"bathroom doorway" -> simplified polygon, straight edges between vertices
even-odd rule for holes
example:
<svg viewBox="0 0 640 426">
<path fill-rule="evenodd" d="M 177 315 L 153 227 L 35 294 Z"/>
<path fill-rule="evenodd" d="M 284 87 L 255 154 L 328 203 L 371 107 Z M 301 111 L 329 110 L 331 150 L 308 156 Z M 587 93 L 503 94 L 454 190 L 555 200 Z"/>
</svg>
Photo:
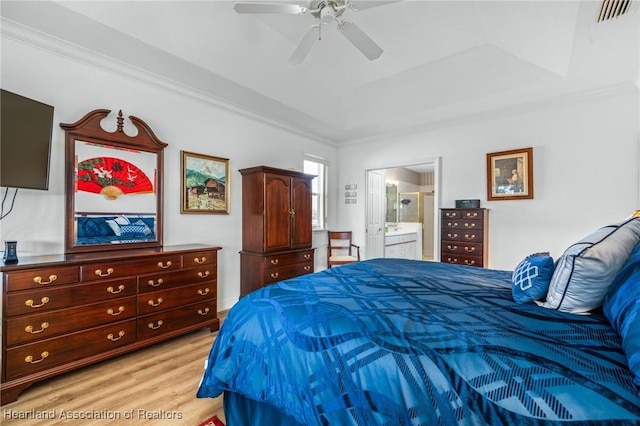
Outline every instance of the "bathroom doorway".
<svg viewBox="0 0 640 426">
<path fill-rule="evenodd" d="M 366 179 L 369 193 L 383 194 L 382 199 L 376 203 L 368 202 L 366 207 L 367 223 L 367 252 L 378 257 L 403 257 L 421 260 L 439 260 L 439 241 L 438 210 L 440 206 L 440 159 L 436 158 L 415 163 L 399 164 L 385 167 L 367 169 Z M 375 221 L 371 218 L 384 218 L 384 226 L 369 226 Z M 403 240 L 401 245 L 395 244 L 401 234 Z"/>
</svg>

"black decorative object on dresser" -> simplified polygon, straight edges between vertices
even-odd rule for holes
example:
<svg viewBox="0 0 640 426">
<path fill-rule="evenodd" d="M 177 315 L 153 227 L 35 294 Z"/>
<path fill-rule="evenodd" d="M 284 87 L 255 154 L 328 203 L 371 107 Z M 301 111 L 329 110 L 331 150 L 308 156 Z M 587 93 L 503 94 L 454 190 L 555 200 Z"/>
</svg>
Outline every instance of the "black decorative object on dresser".
<svg viewBox="0 0 640 426">
<path fill-rule="evenodd" d="M 242 185 L 243 239 L 241 255 L 241 297 L 268 284 L 305 274 L 314 272 L 314 250 L 312 246 L 312 220 L 311 216 L 312 204 L 311 181 L 315 176 L 299 172 L 264 166 L 259 166 L 239 170 L 243 177 Z"/>
<path fill-rule="evenodd" d="M 488 267 L 488 210 L 481 208 L 456 209 L 441 209 L 441 262 L 483 267 Z"/>
<path fill-rule="evenodd" d="M 209 328 L 213 332 L 219 329 L 217 314 L 217 253 L 220 247 L 201 245 L 178 246 L 89 253 L 61 256 L 39 256 L 22 258 L 19 265 L 8 265 L 0 268 L 3 274 L 2 405 L 15 401 L 21 392 L 35 382 L 175 337 L 202 328 Z"/>
</svg>

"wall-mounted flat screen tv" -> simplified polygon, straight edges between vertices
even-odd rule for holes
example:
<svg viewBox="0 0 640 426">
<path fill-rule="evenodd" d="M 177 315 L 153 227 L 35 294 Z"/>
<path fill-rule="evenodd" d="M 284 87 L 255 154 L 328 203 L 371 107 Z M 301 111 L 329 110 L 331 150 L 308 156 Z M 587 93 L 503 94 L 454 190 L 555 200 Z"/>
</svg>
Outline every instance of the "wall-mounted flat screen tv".
<svg viewBox="0 0 640 426">
<path fill-rule="evenodd" d="M 0 187 L 48 190 L 51 142 L 53 126 L 53 115 L 54 107 L 5 90 L 0 89 Z"/>
</svg>

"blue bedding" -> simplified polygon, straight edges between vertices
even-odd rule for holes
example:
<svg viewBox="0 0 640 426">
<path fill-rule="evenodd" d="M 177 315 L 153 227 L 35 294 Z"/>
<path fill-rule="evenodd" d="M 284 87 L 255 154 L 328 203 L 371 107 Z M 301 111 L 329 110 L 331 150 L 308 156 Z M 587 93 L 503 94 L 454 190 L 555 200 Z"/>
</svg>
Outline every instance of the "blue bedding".
<svg viewBox="0 0 640 426">
<path fill-rule="evenodd" d="M 441 263 L 394 259 L 372 259 L 277 283 L 245 296 L 231 309 L 213 345 L 197 397 L 215 397 L 225 392 L 225 412 L 229 426 L 257 424 L 350 425 L 448 425 L 609 424 L 640 424 L 640 402 L 618 336 L 601 313 L 581 316 L 512 301 L 510 272 Z"/>
</svg>

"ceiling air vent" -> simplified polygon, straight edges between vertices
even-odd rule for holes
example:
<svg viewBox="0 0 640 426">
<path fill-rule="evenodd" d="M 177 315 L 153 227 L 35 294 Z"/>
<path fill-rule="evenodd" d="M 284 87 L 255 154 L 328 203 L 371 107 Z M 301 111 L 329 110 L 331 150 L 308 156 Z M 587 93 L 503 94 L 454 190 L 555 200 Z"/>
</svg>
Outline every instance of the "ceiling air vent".
<svg viewBox="0 0 640 426">
<path fill-rule="evenodd" d="M 601 8 L 599 14 L 598 19 L 598 23 L 606 20 L 612 19 L 624 14 L 629 10 L 632 0 L 603 0 Z"/>
</svg>

